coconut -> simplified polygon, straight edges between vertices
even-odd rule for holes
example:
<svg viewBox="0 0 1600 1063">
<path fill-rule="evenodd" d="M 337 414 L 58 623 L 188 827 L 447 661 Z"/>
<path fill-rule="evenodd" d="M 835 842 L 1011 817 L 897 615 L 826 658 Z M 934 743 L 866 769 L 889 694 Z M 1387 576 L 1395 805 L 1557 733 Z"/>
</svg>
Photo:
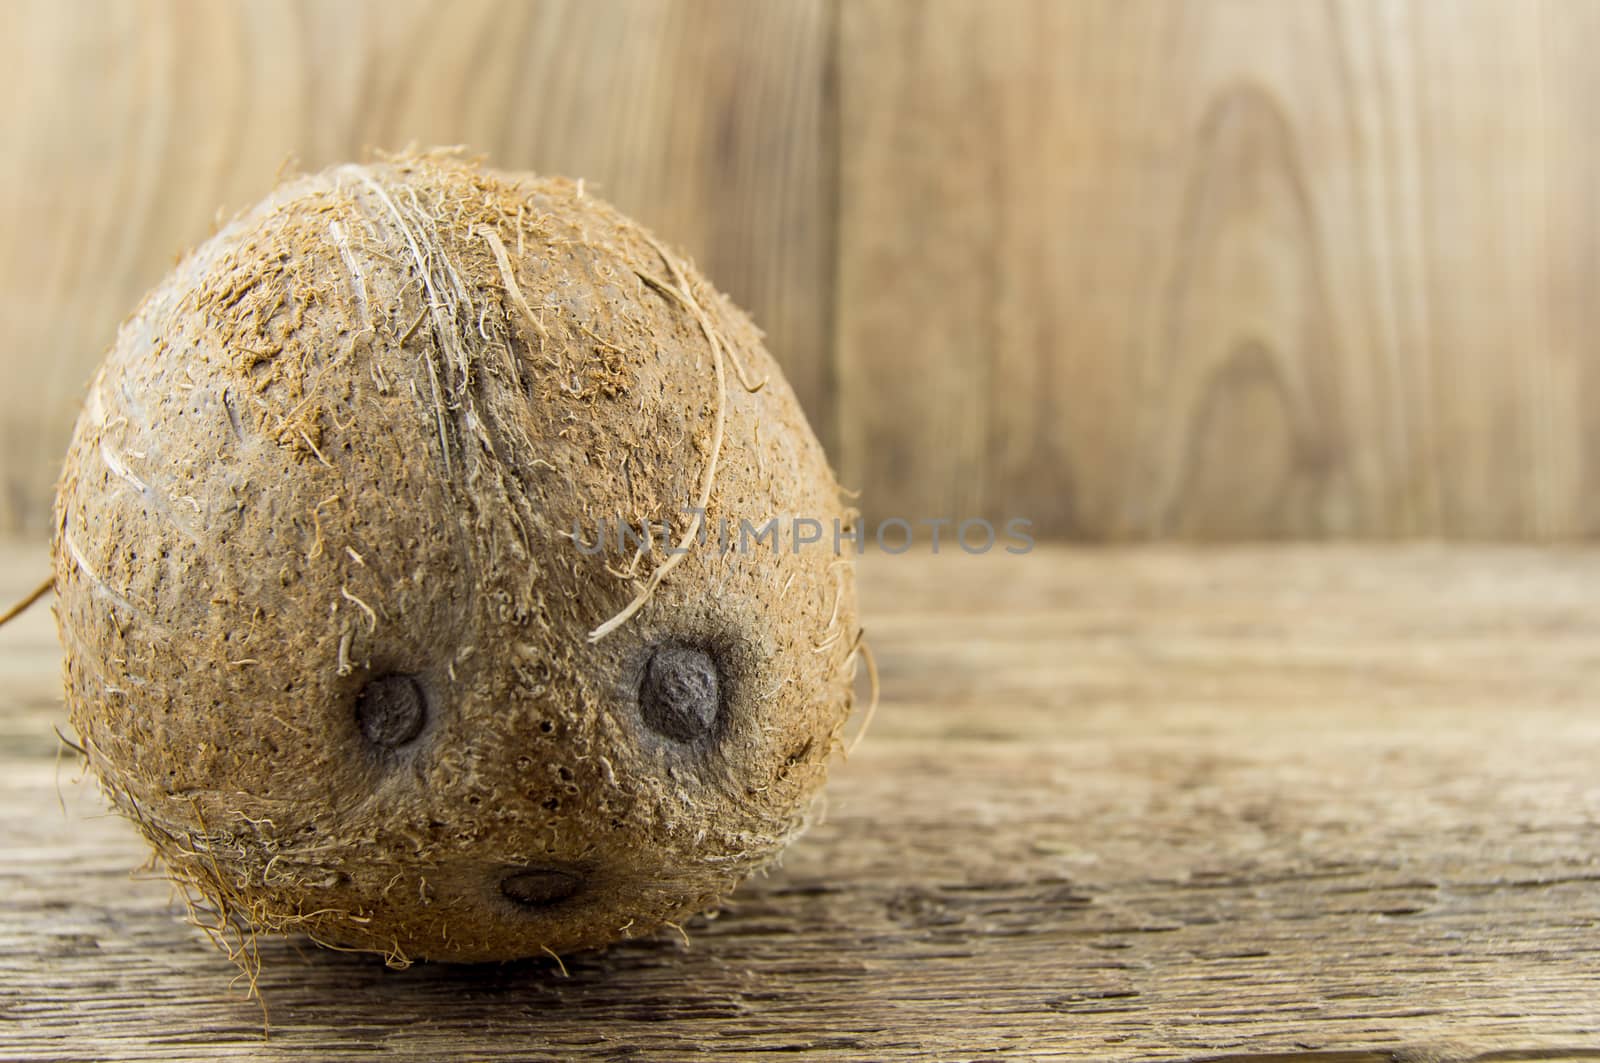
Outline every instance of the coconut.
<svg viewBox="0 0 1600 1063">
<path fill-rule="evenodd" d="M 578 183 L 495 171 L 450 155 L 425 153 L 293 178 L 186 257 L 124 325 L 89 390 L 58 488 L 54 555 L 58 621 L 72 724 L 107 795 L 136 824 L 219 938 L 299 931 L 324 944 L 409 959 L 484 961 L 566 952 L 642 934 L 711 908 L 807 826 L 848 715 L 859 641 L 849 561 L 834 546 L 852 519 L 817 440 L 752 323 L 677 255 Z"/>
</svg>

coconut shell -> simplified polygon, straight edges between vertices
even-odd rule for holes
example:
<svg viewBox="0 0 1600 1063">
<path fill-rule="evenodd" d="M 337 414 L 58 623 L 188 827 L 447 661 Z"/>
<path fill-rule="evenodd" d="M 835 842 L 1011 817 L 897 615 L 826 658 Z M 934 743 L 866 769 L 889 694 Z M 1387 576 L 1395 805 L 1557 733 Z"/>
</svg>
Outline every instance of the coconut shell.
<svg viewBox="0 0 1600 1063">
<path fill-rule="evenodd" d="M 228 934 L 297 930 L 327 944 L 409 958 L 482 961 L 567 952 L 649 932 L 716 905 L 745 875 L 769 862 L 807 825 L 848 714 L 859 637 L 848 556 L 834 551 L 833 521 L 851 521 L 821 448 L 750 320 L 645 230 L 572 182 L 489 170 L 447 155 L 422 154 L 294 178 L 186 257 L 125 324 L 89 390 L 59 485 L 54 552 L 58 619 L 72 722 L 107 795 L 137 824 L 204 917 Z M 620 523 L 669 525 L 682 554 L 616 544 Z M 823 541 L 794 548 L 791 520 L 818 520 Z M 747 534 L 778 518 L 778 549 Z"/>
</svg>

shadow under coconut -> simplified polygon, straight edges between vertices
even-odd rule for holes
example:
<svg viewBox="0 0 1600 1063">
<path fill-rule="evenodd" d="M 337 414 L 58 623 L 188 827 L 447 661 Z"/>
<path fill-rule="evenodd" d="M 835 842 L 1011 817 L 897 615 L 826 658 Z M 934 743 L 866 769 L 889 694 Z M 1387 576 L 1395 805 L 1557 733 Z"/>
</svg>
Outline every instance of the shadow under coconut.
<svg viewBox="0 0 1600 1063">
<path fill-rule="evenodd" d="M 770 1022 L 778 1041 L 796 1025 L 781 1016 L 814 1007 L 819 987 L 839 1001 L 859 1000 L 881 974 L 862 959 L 860 924 L 847 915 L 849 889 L 842 884 L 792 880 L 779 873 L 749 885 L 719 912 L 689 921 L 682 935 L 670 928 L 651 936 L 569 956 L 483 964 L 419 962 L 403 970 L 389 969 L 376 955 L 336 952 L 297 938 L 260 939 L 257 986 L 268 1013 L 271 1041 L 288 1045 L 310 1038 L 354 1048 L 434 1038 L 471 1043 L 496 1033 L 531 1035 L 555 1047 L 674 1039 L 662 1022 L 726 1020 L 743 1035 Z"/>
</svg>

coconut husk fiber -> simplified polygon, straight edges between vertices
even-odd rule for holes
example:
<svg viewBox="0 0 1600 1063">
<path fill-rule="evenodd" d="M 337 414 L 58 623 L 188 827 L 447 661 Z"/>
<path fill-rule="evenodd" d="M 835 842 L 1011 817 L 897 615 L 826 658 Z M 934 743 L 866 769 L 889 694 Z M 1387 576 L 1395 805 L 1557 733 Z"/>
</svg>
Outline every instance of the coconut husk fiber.
<svg viewBox="0 0 1600 1063">
<path fill-rule="evenodd" d="M 232 949 L 261 932 L 301 932 L 329 946 L 378 952 L 397 965 L 415 958 L 479 961 L 568 952 L 654 931 L 712 907 L 806 827 L 851 707 L 851 680 L 861 653 L 850 568 L 831 543 L 723 548 L 718 533 L 779 518 L 851 521 L 823 453 L 751 321 L 648 232 L 574 183 L 492 170 L 448 154 L 414 154 L 292 178 L 185 258 L 123 326 L 85 401 L 58 490 L 54 562 L 67 695 L 79 741 L 112 803 L 138 825 L 204 925 Z M 601 522 L 668 525 L 682 552 L 594 549 Z"/>
</svg>

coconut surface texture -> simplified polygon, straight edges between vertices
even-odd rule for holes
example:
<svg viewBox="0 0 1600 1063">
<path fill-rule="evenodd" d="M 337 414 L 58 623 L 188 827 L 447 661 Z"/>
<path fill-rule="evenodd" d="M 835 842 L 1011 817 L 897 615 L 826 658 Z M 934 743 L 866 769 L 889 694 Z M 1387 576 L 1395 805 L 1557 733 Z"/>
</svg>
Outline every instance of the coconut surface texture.
<svg viewBox="0 0 1600 1063">
<path fill-rule="evenodd" d="M 71 721 L 107 795 L 139 826 L 213 933 L 233 943 L 262 931 L 302 931 L 323 944 L 380 952 L 389 959 L 498 960 L 601 946 L 708 910 L 806 827 L 849 714 L 859 638 L 849 563 L 834 550 L 832 521 L 851 522 L 823 453 L 752 323 L 694 271 L 629 219 L 569 181 L 492 171 L 449 155 L 420 154 L 294 178 L 190 254 L 127 321 L 89 390 L 59 485 L 54 563 Z M 685 553 L 617 548 L 619 523 L 669 525 Z M 793 519 L 820 521 L 823 541 L 794 549 Z M 778 518 L 779 544 L 740 535 Z"/>
</svg>

